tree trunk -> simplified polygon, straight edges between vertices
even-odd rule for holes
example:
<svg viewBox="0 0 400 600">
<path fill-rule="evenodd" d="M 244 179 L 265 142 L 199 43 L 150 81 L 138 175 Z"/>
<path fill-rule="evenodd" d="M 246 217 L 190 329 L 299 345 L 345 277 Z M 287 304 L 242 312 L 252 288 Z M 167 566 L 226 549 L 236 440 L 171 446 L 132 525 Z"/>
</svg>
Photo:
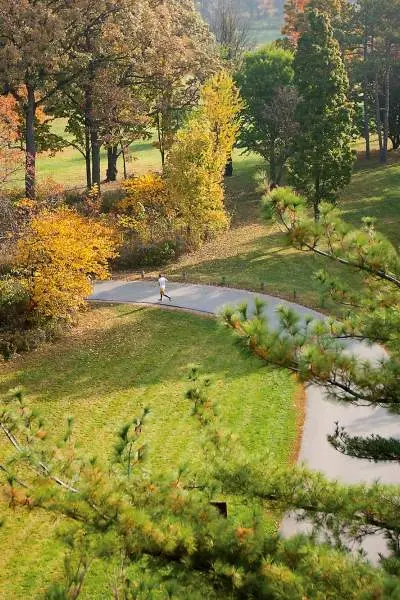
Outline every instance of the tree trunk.
<svg viewBox="0 0 400 600">
<path fill-rule="evenodd" d="M 92 154 L 91 139 L 92 115 L 92 89 L 91 85 L 87 85 L 85 89 L 85 106 L 84 110 L 85 114 L 85 153 L 87 188 L 90 189 L 93 185 L 91 165 L 91 152 Z"/>
<path fill-rule="evenodd" d="M 118 151 L 118 146 L 112 146 L 107 148 L 107 157 L 108 163 L 106 175 L 106 181 L 109 182 L 116 181 L 118 171 L 117 167 Z"/>
<path fill-rule="evenodd" d="M 85 155 L 86 171 L 87 187 L 89 190 L 92 186 L 91 163 L 91 150 L 90 137 L 90 133 L 88 125 L 85 119 Z"/>
<path fill-rule="evenodd" d="M 320 200 L 321 202 L 320 193 L 320 180 L 318 176 L 315 183 L 315 191 L 313 203 L 314 217 L 315 222 L 318 222 L 320 218 Z"/>
<path fill-rule="evenodd" d="M 370 160 L 371 155 L 370 150 L 370 129 L 369 122 L 368 99 L 368 77 L 365 71 L 363 82 L 363 95 L 364 127 L 365 149 L 365 156 L 366 160 Z M 364 57 L 364 67 L 365 69 L 368 56 L 368 38 L 365 38 L 363 51 Z"/>
<path fill-rule="evenodd" d="M 374 88 L 375 86 L 375 102 L 376 120 L 376 124 L 378 136 L 380 155 L 382 156 L 383 147 L 382 130 L 381 111 L 380 107 L 379 90 L 379 85 L 378 76 L 376 73 L 375 83 Z"/>
<path fill-rule="evenodd" d="M 390 136 L 390 138 L 392 145 L 392 149 L 395 150 L 399 149 L 400 147 L 400 135 L 392 135 L 394 136 Z"/>
<path fill-rule="evenodd" d="M 229 157 L 225 166 L 225 177 L 229 177 L 233 176 L 233 163 L 232 156 L 229 156 Z"/>
<path fill-rule="evenodd" d="M 165 141 L 163 125 L 163 114 L 157 111 L 156 128 L 157 128 L 158 144 L 161 157 L 161 162 L 162 168 L 164 168 L 165 162 Z"/>
<path fill-rule="evenodd" d="M 123 166 L 124 178 L 126 181 L 127 177 L 127 171 L 126 158 L 124 145 L 122 143 L 121 148 L 122 155 L 123 161 Z"/>
<path fill-rule="evenodd" d="M 34 89 L 31 85 L 27 85 L 27 97 L 25 113 L 25 128 L 26 130 L 25 137 L 25 193 L 27 198 L 34 200 L 35 196 L 36 170 L 36 153 L 35 130 L 35 119 L 36 105 Z"/>
<path fill-rule="evenodd" d="M 381 150 L 380 161 L 382 163 L 386 163 L 388 150 L 389 130 L 390 104 L 390 68 L 388 65 L 385 75 L 384 93 L 385 99 L 384 115 L 383 130 L 383 146 Z"/>
<path fill-rule="evenodd" d="M 275 141 L 271 141 L 271 148 L 269 166 L 269 181 L 270 189 L 275 189 L 277 185 L 277 171 L 276 164 L 275 145 Z"/>
<path fill-rule="evenodd" d="M 93 185 L 97 185 L 100 190 L 101 179 L 100 160 L 100 145 L 98 133 L 97 124 L 92 121 L 91 124 L 91 139 L 92 161 L 92 181 Z"/>
</svg>

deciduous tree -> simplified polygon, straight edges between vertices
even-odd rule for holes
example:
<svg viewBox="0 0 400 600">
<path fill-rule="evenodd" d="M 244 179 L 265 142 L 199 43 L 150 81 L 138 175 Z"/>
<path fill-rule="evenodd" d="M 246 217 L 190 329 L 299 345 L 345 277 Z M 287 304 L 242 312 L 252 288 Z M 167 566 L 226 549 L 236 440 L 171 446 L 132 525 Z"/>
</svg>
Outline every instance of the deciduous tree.
<svg viewBox="0 0 400 600">
<path fill-rule="evenodd" d="M 210 27 L 221 49 L 222 58 L 231 66 L 237 68 L 240 63 L 244 53 L 249 49 L 251 44 L 250 39 L 248 22 L 240 12 L 238 7 L 233 0 L 217 0 L 210 17 Z"/>
<path fill-rule="evenodd" d="M 230 76 L 225 73 L 219 73 L 212 78 L 202 87 L 200 106 L 187 123 L 176 135 L 176 141 L 172 147 L 166 167 L 166 175 L 169 191 L 175 204 L 179 207 L 179 213 L 184 226 L 184 235 L 188 245 L 198 245 L 206 238 L 226 228 L 229 221 L 224 205 L 223 175 L 239 126 L 238 118 L 241 104 L 237 91 Z"/>
<path fill-rule="evenodd" d="M 255 152 L 263 157 L 268 164 L 270 185 L 273 187 L 281 183 L 285 165 L 293 150 L 294 137 L 298 130 L 295 115 L 297 100 L 297 93 L 293 85 L 293 53 L 272 45 L 245 55 L 242 66 L 236 77 L 245 106 L 242 112 L 242 125 L 239 137 L 239 145 L 247 151 Z"/>
</svg>

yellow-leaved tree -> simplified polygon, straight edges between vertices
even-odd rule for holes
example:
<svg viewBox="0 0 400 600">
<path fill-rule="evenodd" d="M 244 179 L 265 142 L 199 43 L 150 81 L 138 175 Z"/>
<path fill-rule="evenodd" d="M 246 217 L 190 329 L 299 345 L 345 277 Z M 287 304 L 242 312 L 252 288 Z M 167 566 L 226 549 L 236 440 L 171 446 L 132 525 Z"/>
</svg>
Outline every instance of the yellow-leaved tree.
<svg viewBox="0 0 400 600">
<path fill-rule="evenodd" d="M 224 165 L 230 157 L 240 129 L 240 113 L 244 106 L 238 89 L 235 85 L 231 75 L 225 71 L 220 71 L 208 80 L 201 88 L 200 103 L 201 108 L 200 111 L 208 120 L 210 124 L 212 133 L 215 137 L 215 148 L 222 159 L 224 156 Z"/>
<path fill-rule="evenodd" d="M 38 316 L 46 318 L 51 317 L 69 319 L 84 303 L 85 299 L 91 292 L 90 276 L 105 280 L 109 274 L 108 260 L 116 256 L 117 238 L 111 227 L 97 220 L 84 217 L 68 207 L 62 206 L 53 210 L 45 209 L 34 216 L 29 223 L 24 237 L 18 241 L 14 261 L 24 277 L 24 283 L 31 298 L 33 309 Z"/>
<path fill-rule="evenodd" d="M 227 228 L 229 224 L 229 217 L 224 204 L 223 175 L 226 163 L 231 154 L 239 126 L 239 115 L 242 105 L 238 92 L 230 75 L 224 71 L 213 76 L 202 88 L 199 108 L 194 112 L 184 127 L 177 133 L 175 142 L 171 148 L 165 170 L 165 174 L 169 193 L 183 225 L 182 233 L 188 247 L 196 247 L 204 240 Z"/>
</svg>

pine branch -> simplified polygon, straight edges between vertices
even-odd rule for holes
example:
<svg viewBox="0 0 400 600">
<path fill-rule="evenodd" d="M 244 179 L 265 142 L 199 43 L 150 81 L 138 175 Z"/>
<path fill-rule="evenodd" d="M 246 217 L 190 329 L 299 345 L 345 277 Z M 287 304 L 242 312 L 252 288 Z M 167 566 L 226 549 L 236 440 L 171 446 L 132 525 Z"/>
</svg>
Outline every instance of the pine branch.
<svg viewBox="0 0 400 600">
<path fill-rule="evenodd" d="M 336 450 L 345 455 L 377 462 L 383 461 L 400 462 L 400 439 L 394 438 L 385 438 L 379 435 L 373 434 L 367 437 L 355 436 L 349 435 L 344 428 L 339 426 L 339 423 L 336 423 L 336 429 L 333 435 L 328 436 L 328 440 Z"/>
</svg>

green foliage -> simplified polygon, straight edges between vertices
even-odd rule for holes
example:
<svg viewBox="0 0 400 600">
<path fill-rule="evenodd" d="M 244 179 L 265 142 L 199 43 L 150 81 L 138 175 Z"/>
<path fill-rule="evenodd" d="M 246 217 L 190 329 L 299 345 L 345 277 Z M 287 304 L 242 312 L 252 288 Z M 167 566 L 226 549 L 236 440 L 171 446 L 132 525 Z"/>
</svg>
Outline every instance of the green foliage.
<svg viewBox="0 0 400 600">
<path fill-rule="evenodd" d="M 296 138 L 295 151 L 290 164 L 291 179 L 296 188 L 304 193 L 313 206 L 315 219 L 319 219 L 319 205 L 322 200 L 334 201 L 337 191 L 350 182 L 354 158 L 352 143 L 353 126 L 352 121 L 352 109 L 348 99 L 349 89 L 348 79 L 337 42 L 334 38 L 328 15 L 317 10 L 308 9 L 306 13 L 306 27 L 299 40 L 294 66 L 295 74 L 294 80 L 300 96 L 296 112 L 296 117 L 299 124 L 299 134 Z"/>
<path fill-rule="evenodd" d="M 316 276 L 333 300 L 345 307 L 342 320 L 325 320 L 303 319 L 291 309 L 282 307 L 278 310 L 279 326 L 274 329 L 260 313 L 248 320 L 241 311 L 227 310 L 223 316 L 224 323 L 232 329 L 246 348 L 266 361 L 292 369 L 302 381 L 322 385 L 333 399 L 358 405 L 382 406 L 395 413 L 399 413 L 400 381 L 400 259 L 397 249 L 376 230 L 374 219 L 364 217 L 362 227 L 356 230 L 341 220 L 339 211 L 330 204 L 322 204 L 318 223 L 310 217 L 306 199 L 283 187 L 270 194 L 270 207 L 277 222 L 287 234 L 292 244 L 300 250 L 311 252 L 359 271 L 365 280 L 365 286 L 360 293 L 324 272 L 319 272 Z M 349 517 L 347 511 L 352 514 L 351 533 L 361 539 L 368 532 L 383 530 L 390 541 L 392 550 L 398 559 L 400 530 L 397 521 L 398 488 L 336 488 L 334 483 L 326 497 L 326 482 L 321 489 L 312 489 L 310 499 L 304 500 L 310 490 L 310 484 L 300 478 L 298 484 L 293 487 L 303 498 L 292 499 L 293 507 L 302 508 L 309 516 L 317 509 L 320 516 L 311 518 L 319 526 L 328 527 L 338 542 L 341 538 L 341 529 Z M 386 439 L 373 434 L 367 437 L 351 436 L 337 422 L 335 430 L 328 439 L 337 450 L 347 455 L 375 461 L 400 461 L 400 445 L 397 439 Z M 376 362 L 362 361 L 348 351 L 344 340 L 353 338 L 384 343 L 390 353 L 385 359 Z M 279 487 L 269 473 L 269 482 L 273 491 Z M 309 474 L 316 484 L 319 476 Z M 382 508 L 389 496 L 389 504 Z"/>
<path fill-rule="evenodd" d="M 384 438 L 375 434 L 368 437 L 350 436 L 342 426 L 341 428 L 337 422 L 335 433 L 327 438 L 335 449 L 344 454 L 358 458 L 372 460 L 376 462 L 383 461 L 391 461 L 398 462 L 400 455 L 400 441 L 396 438 Z"/>
<path fill-rule="evenodd" d="M 184 244 L 182 240 L 176 239 L 167 240 L 145 244 L 142 243 L 138 244 L 136 240 L 125 241 L 119 252 L 119 257 L 113 263 L 114 268 L 119 269 L 135 269 L 139 267 L 158 267 L 169 263 L 177 259 L 184 251 Z"/>
<path fill-rule="evenodd" d="M 269 165 L 269 175 L 270 183 L 273 187 L 281 182 L 285 165 L 292 151 L 293 140 L 298 131 L 295 115 L 295 110 L 297 102 L 297 94 L 293 86 L 293 53 L 280 48 L 275 45 L 271 45 L 245 55 L 240 69 L 236 77 L 245 106 L 242 112 L 242 125 L 239 138 L 239 146 L 262 156 Z"/>
</svg>

